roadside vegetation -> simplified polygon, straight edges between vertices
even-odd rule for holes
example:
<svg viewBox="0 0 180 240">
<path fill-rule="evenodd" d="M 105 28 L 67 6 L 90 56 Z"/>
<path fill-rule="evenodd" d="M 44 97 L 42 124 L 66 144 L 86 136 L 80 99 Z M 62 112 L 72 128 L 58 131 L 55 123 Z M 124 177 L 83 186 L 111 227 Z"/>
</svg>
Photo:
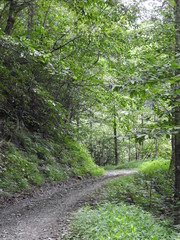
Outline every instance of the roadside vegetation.
<svg viewBox="0 0 180 240">
<path fill-rule="evenodd" d="M 149 160 L 135 164 L 134 162 L 125 164 L 126 168 L 137 168 L 140 173 L 130 176 L 122 177 L 116 180 L 114 180 L 108 183 L 106 189 L 106 196 L 102 202 L 94 208 L 86 207 L 76 213 L 72 225 L 72 232 L 66 239 L 139 239 L 166 240 L 170 239 L 174 240 L 179 238 L 176 232 L 173 228 L 174 210 L 173 184 L 174 178 L 173 172 L 170 168 L 170 161 L 160 158 L 153 160 Z M 122 168 L 118 166 L 117 169 Z"/>
<path fill-rule="evenodd" d="M 142 207 L 147 211 L 151 212 L 155 215 L 163 219 L 169 218 L 169 219 L 173 220 L 174 208 L 174 200 L 173 195 L 174 197 L 173 186 L 174 176 L 173 171 L 169 168 L 170 164 L 170 161 L 160 158 L 153 161 L 148 161 L 141 164 L 138 168 L 140 172 L 136 175 L 124 177 L 117 180 L 113 181 L 108 184 L 107 189 L 108 199 L 111 201 L 119 202 L 123 201 L 132 204 L 138 205 Z"/>
<path fill-rule="evenodd" d="M 136 160 L 129 162 L 122 163 L 117 165 L 107 165 L 103 168 L 106 170 L 110 170 L 123 169 L 135 169 L 133 168 L 138 169 L 142 164 L 143 163 L 147 161 L 150 161 L 150 159 L 147 160 L 138 160 L 138 161 Z"/>
<path fill-rule="evenodd" d="M 25 190 L 29 189 L 32 185 L 40 185 L 47 182 L 58 181 L 66 179 L 70 177 L 85 176 L 96 176 L 103 175 L 104 169 L 96 165 L 85 147 L 77 142 L 73 142 L 69 139 L 66 139 L 66 141 L 63 145 L 57 142 L 55 143 L 52 139 L 48 141 L 43 139 L 40 135 L 34 136 L 27 133 L 22 133 L 18 135 L 18 139 L 16 145 L 12 143 L 8 143 L 3 146 L 4 151 L 0 155 L 2 162 L 0 170 L 1 175 L 0 182 L 1 195 L 4 196 L 2 191 L 15 192 L 21 190 Z M 17 145 L 20 141 L 21 146 Z"/>
<path fill-rule="evenodd" d="M 123 240 L 132 239 L 137 240 L 141 239 L 154 240 L 173 240 L 178 239 L 173 231 L 168 226 L 168 221 L 160 221 L 152 216 L 150 213 L 146 212 L 141 208 L 133 205 L 129 205 L 124 203 L 119 204 L 109 203 L 98 205 L 96 209 L 92 209 L 87 207 L 79 211 L 75 214 L 75 218 L 72 227 L 72 233 L 65 239 L 82 240 L 90 240 L 94 239 L 99 240 L 107 240 L 105 239 L 114 240 Z"/>
</svg>

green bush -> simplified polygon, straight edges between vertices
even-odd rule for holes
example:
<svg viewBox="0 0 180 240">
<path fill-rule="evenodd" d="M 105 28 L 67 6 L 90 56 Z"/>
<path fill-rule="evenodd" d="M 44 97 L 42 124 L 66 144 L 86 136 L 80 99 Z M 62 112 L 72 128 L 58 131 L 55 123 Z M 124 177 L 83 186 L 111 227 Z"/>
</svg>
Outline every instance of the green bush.
<svg viewBox="0 0 180 240">
<path fill-rule="evenodd" d="M 68 139 L 66 142 L 66 148 L 64 152 L 62 154 L 63 158 L 62 160 L 64 164 L 68 164 L 68 165 L 70 169 L 69 170 L 70 174 L 78 175 L 79 176 L 83 176 L 89 174 L 93 176 L 97 176 L 105 174 L 104 173 L 104 169 L 100 167 L 95 164 L 93 159 L 90 155 L 86 148 L 78 142 L 73 142 Z"/>
<path fill-rule="evenodd" d="M 170 163 L 170 161 L 162 158 L 158 158 L 158 159 L 146 162 L 143 162 L 139 167 L 140 170 L 145 173 L 149 175 L 155 174 L 153 173 L 159 171 L 163 172 L 166 171 L 170 170 L 169 169 Z"/>
<path fill-rule="evenodd" d="M 100 206 L 96 209 L 92 210 L 88 207 L 85 208 L 77 212 L 75 215 L 74 221 L 72 225 L 72 231 L 70 235 L 65 239 L 82 240 L 93 240 L 91 239 L 100 240 L 118 240 L 120 239 L 125 240 L 132 239 L 141 240 L 139 239 L 148 240 L 173 240 L 178 239 L 175 234 L 171 229 L 167 227 L 167 222 L 161 222 L 154 218 L 153 218 L 151 214 L 144 211 L 139 207 L 134 206 L 130 206 L 122 203 L 117 205 L 109 203 Z"/>
</svg>

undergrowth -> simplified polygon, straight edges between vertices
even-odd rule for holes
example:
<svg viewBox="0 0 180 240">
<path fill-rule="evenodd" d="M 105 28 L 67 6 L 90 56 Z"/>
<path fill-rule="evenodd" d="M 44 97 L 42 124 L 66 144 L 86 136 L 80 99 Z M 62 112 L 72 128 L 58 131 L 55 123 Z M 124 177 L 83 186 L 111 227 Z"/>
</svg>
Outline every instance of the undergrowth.
<svg viewBox="0 0 180 240">
<path fill-rule="evenodd" d="M 150 213 L 144 211 L 139 207 L 122 203 L 118 204 L 107 203 L 100 206 L 93 210 L 88 207 L 86 207 L 75 214 L 74 221 L 72 225 L 71 233 L 64 239 L 83 240 L 93 240 L 91 239 L 100 240 L 126 240 L 130 239 L 137 240 L 143 239 L 144 240 L 173 240 L 177 239 L 174 232 L 167 226 L 167 221 L 159 221 L 153 217 Z"/>
<path fill-rule="evenodd" d="M 12 192 L 17 191 L 24 189 L 28 189 L 32 185 L 38 185 L 42 184 L 46 182 L 55 181 L 59 181 L 65 179 L 69 177 L 90 175 L 92 176 L 103 175 L 104 170 L 96 165 L 85 147 L 76 141 L 75 143 L 67 137 L 64 142 L 56 142 L 51 139 L 45 139 L 39 134 L 32 134 L 28 132 L 20 131 L 16 134 L 16 143 L 8 142 L 4 142 L 3 149 L 0 155 L 0 191 L 8 191 Z"/>
<path fill-rule="evenodd" d="M 172 172 L 169 168 L 170 161 L 160 158 L 153 161 L 147 161 L 139 163 L 138 167 L 140 171 L 137 175 L 122 177 L 116 180 L 109 182 L 106 188 L 106 195 L 104 199 L 106 203 L 102 203 L 94 209 L 86 207 L 76 213 L 72 225 L 72 233 L 64 239 L 72 239 L 74 240 L 79 239 L 83 240 L 97 239 L 95 240 L 117 239 L 128 240 L 126 239 L 168 240 L 173 239 L 171 240 L 179 239 L 174 230 L 172 230 L 173 208 L 173 187 L 174 177 Z M 128 165 L 132 168 L 132 165 L 128 163 Z"/>
<path fill-rule="evenodd" d="M 173 217 L 173 208 L 174 204 L 173 193 L 173 185 L 174 179 L 173 172 L 169 168 L 170 161 L 163 159 L 159 158 L 159 159 L 142 163 L 139 167 L 140 171 L 138 174 L 132 176 L 128 176 L 112 181 L 108 184 L 107 188 L 108 200 L 113 201 L 119 202 L 124 201 L 133 204 L 139 205 L 145 209 L 152 212 L 154 214 L 163 218 Z"/>
<path fill-rule="evenodd" d="M 145 162 L 147 160 L 136 161 L 138 160 L 134 161 L 122 163 L 118 165 L 106 165 L 105 168 L 106 170 L 110 170 L 123 169 L 129 169 L 138 168 L 142 165 L 141 164 Z"/>
</svg>

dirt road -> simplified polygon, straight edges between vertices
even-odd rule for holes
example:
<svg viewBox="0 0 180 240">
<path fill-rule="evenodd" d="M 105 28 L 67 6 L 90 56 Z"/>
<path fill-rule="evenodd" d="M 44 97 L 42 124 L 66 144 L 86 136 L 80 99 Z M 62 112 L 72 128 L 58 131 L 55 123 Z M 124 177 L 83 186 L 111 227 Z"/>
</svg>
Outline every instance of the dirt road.
<svg viewBox="0 0 180 240">
<path fill-rule="evenodd" d="M 4 204 L 0 209 L 0 239 L 11 240 L 55 240 L 63 239 L 63 235 L 67 232 L 71 213 L 91 201 L 90 193 L 104 186 L 111 179 L 135 173 L 135 170 L 111 170 L 106 172 L 104 177 L 84 179 L 73 179 L 53 185 L 45 186 L 35 190 L 29 194 L 15 197 L 13 202 Z"/>
</svg>

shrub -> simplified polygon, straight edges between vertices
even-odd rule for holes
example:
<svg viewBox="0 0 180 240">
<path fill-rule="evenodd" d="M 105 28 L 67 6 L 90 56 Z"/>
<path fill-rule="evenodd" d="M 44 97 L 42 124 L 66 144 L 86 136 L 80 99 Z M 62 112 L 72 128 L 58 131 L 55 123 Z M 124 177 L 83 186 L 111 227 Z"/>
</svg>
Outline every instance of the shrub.
<svg viewBox="0 0 180 240">
<path fill-rule="evenodd" d="M 153 161 L 151 161 L 143 162 L 139 167 L 139 169 L 143 172 L 149 175 L 150 176 L 151 176 L 156 172 L 167 172 L 169 169 L 170 161 L 162 158 L 159 158 Z"/>
<path fill-rule="evenodd" d="M 67 146 L 65 150 L 62 154 L 63 158 L 63 163 L 68 164 L 69 168 L 70 168 L 69 171 L 71 174 L 82 176 L 89 174 L 93 176 L 103 175 L 104 173 L 104 169 L 100 167 L 95 164 L 93 159 L 90 155 L 86 148 L 78 142 L 72 142 L 70 139 L 66 140 L 66 146 Z"/>
</svg>

